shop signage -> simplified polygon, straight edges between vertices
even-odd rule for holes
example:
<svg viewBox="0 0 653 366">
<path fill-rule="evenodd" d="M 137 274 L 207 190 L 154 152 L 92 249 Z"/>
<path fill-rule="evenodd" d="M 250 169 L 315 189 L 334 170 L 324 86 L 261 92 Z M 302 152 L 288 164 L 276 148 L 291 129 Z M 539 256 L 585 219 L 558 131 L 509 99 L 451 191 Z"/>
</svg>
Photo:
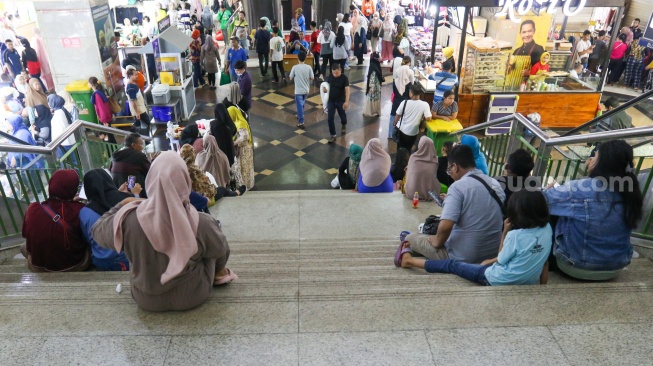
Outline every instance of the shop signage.
<svg viewBox="0 0 653 366">
<path fill-rule="evenodd" d="M 80 38 L 62 38 L 62 42 L 63 48 L 81 48 L 81 42 Z"/>
<path fill-rule="evenodd" d="M 502 7 L 500 11 L 495 14 L 495 16 L 506 16 L 515 22 L 520 22 L 521 20 L 520 16 L 524 16 L 533 10 L 537 10 L 546 8 L 547 13 L 552 14 L 556 13 L 559 7 L 562 5 L 562 10 L 565 16 L 571 17 L 576 15 L 585 7 L 587 0 L 579 0 L 575 9 L 571 10 L 573 0 L 499 0 L 499 6 Z"/>
<path fill-rule="evenodd" d="M 171 23 L 169 15 L 168 15 L 162 19 L 158 22 L 158 30 L 159 34 L 163 33 L 166 30 L 171 27 Z"/>
</svg>

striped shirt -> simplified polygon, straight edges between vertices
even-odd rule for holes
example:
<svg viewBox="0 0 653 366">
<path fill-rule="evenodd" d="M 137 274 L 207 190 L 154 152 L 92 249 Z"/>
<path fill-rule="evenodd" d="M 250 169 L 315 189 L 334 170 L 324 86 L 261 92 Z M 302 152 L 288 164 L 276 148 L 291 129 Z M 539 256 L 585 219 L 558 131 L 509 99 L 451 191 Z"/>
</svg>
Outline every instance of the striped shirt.
<svg viewBox="0 0 653 366">
<path fill-rule="evenodd" d="M 458 83 L 458 77 L 454 74 L 443 71 L 441 71 L 429 76 L 429 79 L 436 81 L 437 86 L 434 92 L 434 98 L 433 102 L 435 103 L 443 99 L 444 92 L 448 90 L 452 90 Z"/>
<path fill-rule="evenodd" d="M 453 113 L 457 113 L 458 111 L 458 107 L 457 102 L 454 101 L 451 105 L 445 107 L 443 102 L 442 100 L 433 104 L 432 110 L 434 111 L 436 115 L 443 116 L 452 116 Z"/>
</svg>

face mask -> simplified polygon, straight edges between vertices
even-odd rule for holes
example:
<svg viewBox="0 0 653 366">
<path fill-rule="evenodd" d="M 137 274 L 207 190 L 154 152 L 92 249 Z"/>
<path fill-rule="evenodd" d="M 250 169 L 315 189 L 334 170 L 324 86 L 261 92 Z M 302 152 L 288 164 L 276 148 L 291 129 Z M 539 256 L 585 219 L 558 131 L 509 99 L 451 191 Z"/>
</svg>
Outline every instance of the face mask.
<svg viewBox="0 0 653 366">
<path fill-rule="evenodd" d="M 236 72 L 237 77 L 238 76 L 240 76 L 244 73 L 240 72 Z"/>
</svg>

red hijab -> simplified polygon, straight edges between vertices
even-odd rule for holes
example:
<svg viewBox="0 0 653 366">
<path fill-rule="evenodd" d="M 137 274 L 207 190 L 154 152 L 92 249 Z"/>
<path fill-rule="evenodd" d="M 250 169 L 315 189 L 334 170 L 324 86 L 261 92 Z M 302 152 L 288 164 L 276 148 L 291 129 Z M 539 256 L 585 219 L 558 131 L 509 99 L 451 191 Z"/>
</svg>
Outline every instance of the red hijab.
<svg viewBox="0 0 653 366">
<path fill-rule="evenodd" d="M 41 203 L 33 203 L 28 207 L 23 224 L 22 234 L 26 241 L 27 250 L 30 255 L 32 266 L 48 271 L 64 271 L 77 265 L 82 262 L 89 247 L 82 236 L 79 217 L 80 210 L 85 206 L 81 203 L 73 201 L 79 187 L 80 179 L 76 171 L 71 169 L 57 170 L 52 176 L 48 186 L 49 198 Z M 54 221 L 50 214 L 43 207 L 48 207 L 68 225 L 67 231 L 62 224 Z"/>
</svg>

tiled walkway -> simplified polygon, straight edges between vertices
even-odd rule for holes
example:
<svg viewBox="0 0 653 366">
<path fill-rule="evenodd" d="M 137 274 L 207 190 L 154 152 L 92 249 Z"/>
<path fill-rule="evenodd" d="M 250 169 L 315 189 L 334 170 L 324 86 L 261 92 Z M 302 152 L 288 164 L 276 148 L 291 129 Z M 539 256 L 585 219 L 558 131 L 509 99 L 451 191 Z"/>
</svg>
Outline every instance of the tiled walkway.
<svg viewBox="0 0 653 366">
<path fill-rule="evenodd" d="M 389 102 L 391 91 L 390 77 L 386 76 L 382 94 L 382 117 L 363 117 L 363 110 L 365 98 L 365 76 L 368 68 L 352 66 L 345 74 L 349 77 L 351 86 L 350 104 L 347 114 L 348 123 L 346 135 L 339 135 L 335 144 L 328 144 L 326 139 L 329 135 L 326 115 L 321 106 L 319 91 L 320 80 L 317 78 L 305 106 L 305 130 L 296 128 L 297 121 L 294 97 L 294 84 L 273 84 L 271 74 L 262 79 L 259 75 L 257 61 L 250 58 L 248 70 L 253 80 L 253 105 L 250 117 L 250 126 L 254 137 L 256 182 L 254 190 L 324 189 L 329 188 L 330 181 L 337 175 L 337 169 L 348 154 L 348 148 L 352 142 L 363 146 L 370 138 L 379 137 L 392 154 L 396 149 L 394 143 L 387 140 L 387 123 L 391 106 Z M 192 120 L 205 119 L 213 119 L 213 109 L 215 101 L 215 93 L 206 88 L 196 90 L 197 105 Z M 340 132 L 339 119 L 336 114 L 336 131 Z M 390 74 L 390 68 L 384 68 L 384 73 Z"/>
</svg>

